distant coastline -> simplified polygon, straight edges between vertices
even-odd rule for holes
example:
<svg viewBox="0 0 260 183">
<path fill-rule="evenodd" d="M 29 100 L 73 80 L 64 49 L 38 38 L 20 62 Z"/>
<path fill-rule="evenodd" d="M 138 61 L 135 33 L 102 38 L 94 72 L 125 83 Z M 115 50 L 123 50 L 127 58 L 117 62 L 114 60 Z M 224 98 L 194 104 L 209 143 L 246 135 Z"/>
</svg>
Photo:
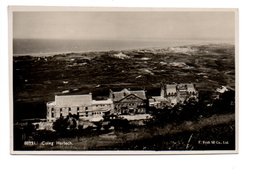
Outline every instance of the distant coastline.
<svg viewBox="0 0 260 183">
<path fill-rule="evenodd" d="M 166 41 L 168 40 L 160 41 L 151 41 L 121 40 L 122 41 L 114 40 L 64 40 L 42 39 L 13 39 L 13 56 L 50 56 L 62 54 L 79 53 L 95 52 L 118 51 L 122 51 L 140 49 L 155 49 L 171 47 L 182 46 L 202 45 L 213 44 L 234 44 L 234 41 L 214 40 L 180 40 Z"/>
</svg>

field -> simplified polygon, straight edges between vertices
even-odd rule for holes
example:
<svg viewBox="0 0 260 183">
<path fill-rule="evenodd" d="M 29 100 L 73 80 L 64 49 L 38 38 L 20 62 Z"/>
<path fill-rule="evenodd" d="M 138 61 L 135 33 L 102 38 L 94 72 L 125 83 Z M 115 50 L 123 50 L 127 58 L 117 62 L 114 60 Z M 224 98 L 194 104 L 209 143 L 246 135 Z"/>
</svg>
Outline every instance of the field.
<svg viewBox="0 0 260 183">
<path fill-rule="evenodd" d="M 72 94 L 80 94 L 92 92 L 94 97 L 98 99 L 107 98 L 109 89 L 136 88 L 146 89 L 148 97 L 154 95 L 159 95 L 159 90 L 161 82 L 170 83 L 174 82 L 178 83 L 187 82 L 195 83 L 199 91 L 212 91 L 223 84 L 235 88 L 235 49 L 233 45 L 225 44 L 210 44 L 208 45 L 194 45 L 163 48 L 126 50 L 120 51 L 92 52 L 71 53 L 51 55 L 34 56 L 26 55 L 13 57 L 13 74 L 14 106 L 14 121 L 18 122 L 25 119 L 40 118 L 45 118 L 46 114 L 46 102 L 54 100 L 54 95 L 63 93 Z"/>
</svg>

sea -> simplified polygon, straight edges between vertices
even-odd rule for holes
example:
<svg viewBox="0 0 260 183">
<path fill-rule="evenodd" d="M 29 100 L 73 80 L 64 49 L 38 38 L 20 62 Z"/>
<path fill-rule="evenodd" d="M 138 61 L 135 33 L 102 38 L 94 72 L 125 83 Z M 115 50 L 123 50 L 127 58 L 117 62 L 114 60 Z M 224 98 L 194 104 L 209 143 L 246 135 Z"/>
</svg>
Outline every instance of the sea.
<svg viewBox="0 0 260 183">
<path fill-rule="evenodd" d="M 164 48 L 167 47 L 181 46 L 197 44 L 211 44 L 224 43 L 228 43 L 226 40 L 226 42 L 215 40 L 208 41 L 202 40 L 171 40 L 155 41 L 145 40 L 147 41 L 139 40 L 75 40 L 41 39 L 13 39 L 13 56 L 26 55 L 46 55 L 53 54 L 70 53 L 98 51 L 114 51 L 134 49 Z"/>
</svg>

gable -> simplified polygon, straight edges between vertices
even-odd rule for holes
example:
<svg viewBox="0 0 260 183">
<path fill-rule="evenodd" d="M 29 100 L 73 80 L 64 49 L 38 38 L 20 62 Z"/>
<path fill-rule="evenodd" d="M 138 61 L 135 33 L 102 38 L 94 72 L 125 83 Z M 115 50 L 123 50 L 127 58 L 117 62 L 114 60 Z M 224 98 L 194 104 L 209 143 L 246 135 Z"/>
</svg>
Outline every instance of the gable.
<svg viewBox="0 0 260 183">
<path fill-rule="evenodd" d="M 134 94 L 129 94 L 131 95 L 128 95 L 119 101 L 117 102 L 142 102 L 145 100 L 139 97 Z"/>
<path fill-rule="evenodd" d="M 112 96 L 110 96 L 113 101 L 120 101 L 125 98 L 129 96 L 130 95 L 134 95 L 144 100 L 146 99 L 145 91 L 143 90 L 132 91 L 125 89 L 122 90 L 118 92 L 113 92 L 112 90 L 111 95 Z"/>
</svg>

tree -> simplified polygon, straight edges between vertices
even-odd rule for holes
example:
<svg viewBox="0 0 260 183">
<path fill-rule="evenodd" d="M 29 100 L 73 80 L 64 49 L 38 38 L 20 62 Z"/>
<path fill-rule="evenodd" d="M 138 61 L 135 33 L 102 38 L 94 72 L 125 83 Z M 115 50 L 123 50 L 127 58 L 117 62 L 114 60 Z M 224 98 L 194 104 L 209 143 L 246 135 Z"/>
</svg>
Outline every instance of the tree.
<svg viewBox="0 0 260 183">
<path fill-rule="evenodd" d="M 129 129 L 130 127 L 129 121 L 126 119 L 117 118 L 115 119 L 111 119 L 110 124 L 110 126 L 114 126 L 115 130 L 120 130 L 125 131 Z"/>
<path fill-rule="evenodd" d="M 63 118 L 62 116 L 56 120 L 53 124 L 53 128 L 56 132 L 60 133 L 64 133 L 66 132 L 69 125 L 68 118 Z"/>
<path fill-rule="evenodd" d="M 213 109 L 215 113 L 227 113 L 234 112 L 235 110 L 235 91 L 231 90 L 229 91 L 227 91 L 219 95 L 219 99 L 215 100 L 213 104 Z"/>
</svg>

